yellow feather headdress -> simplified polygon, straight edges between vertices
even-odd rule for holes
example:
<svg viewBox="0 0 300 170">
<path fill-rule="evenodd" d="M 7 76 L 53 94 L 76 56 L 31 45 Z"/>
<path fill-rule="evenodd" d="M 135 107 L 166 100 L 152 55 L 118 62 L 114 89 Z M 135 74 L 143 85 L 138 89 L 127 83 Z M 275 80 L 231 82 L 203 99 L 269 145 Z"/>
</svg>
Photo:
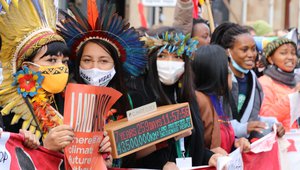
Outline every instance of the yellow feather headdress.
<svg viewBox="0 0 300 170">
<path fill-rule="evenodd" d="M 60 41 L 64 42 L 63 38 L 56 33 L 56 11 L 53 0 L 12 0 L 9 5 L 5 0 L 0 0 L 0 3 L 3 7 L 3 11 L 0 11 L 0 35 L 2 38 L 2 49 L 0 53 L 0 58 L 3 68 L 3 75 L 4 79 L 2 84 L 0 86 L 0 106 L 3 108 L 1 112 L 2 115 L 6 115 L 12 112 L 16 113 L 11 123 L 12 124 L 17 123 L 21 118 L 24 119 L 23 129 L 29 129 L 38 135 L 36 131 L 36 124 L 34 121 L 30 111 L 21 95 L 18 94 L 16 86 L 12 86 L 14 79 L 13 74 L 20 68 L 23 61 L 27 58 L 32 55 L 32 53 L 43 46 L 56 41 Z"/>
</svg>

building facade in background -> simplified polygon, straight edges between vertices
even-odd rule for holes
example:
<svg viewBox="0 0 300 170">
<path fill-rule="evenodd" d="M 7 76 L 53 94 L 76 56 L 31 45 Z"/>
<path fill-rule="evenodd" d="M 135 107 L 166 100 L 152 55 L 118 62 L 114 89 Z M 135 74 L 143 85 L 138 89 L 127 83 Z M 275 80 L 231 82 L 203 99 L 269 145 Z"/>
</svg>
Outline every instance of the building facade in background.
<svg viewBox="0 0 300 170">
<path fill-rule="evenodd" d="M 273 28 L 273 30 L 285 29 L 293 27 L 297 27 L 300 28 L 300 0 L 212 0 L 212 5 L 215 24 L 217 25 L 225 21 L 229 21 L 245 25 L 253 22 L 257 20 L 264 20 L 270 24 Z M 132 26 L 137 28 L 142 26 L 141 17 L 141 13 L 143 13 L 147 23 L 147 27 L 157 26 L 162 25 L 171 26 L 173 22 L 175 5 L 177 0 L 111 0 L 115 5 L 117 10 L 120 15 L 128 19 Z M 86 0 L 69 0 L 74 3 L 82 10 L 86 10 Z M 58 0 L 61 7 L 66 8 L 66 0 Z M 204 18 L 206 18 L 205 11 L 207 11 L 204 6 L 203 10 L 204 14 Z"/>
</svg>

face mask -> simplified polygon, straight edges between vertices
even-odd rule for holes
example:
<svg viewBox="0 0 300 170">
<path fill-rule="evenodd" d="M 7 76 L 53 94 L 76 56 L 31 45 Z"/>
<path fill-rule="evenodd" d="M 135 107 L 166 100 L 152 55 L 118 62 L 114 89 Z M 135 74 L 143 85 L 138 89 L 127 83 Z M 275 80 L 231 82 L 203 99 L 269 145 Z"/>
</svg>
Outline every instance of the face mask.
<svg viewBox="0 0 300 170">
<path fill-rule="evenodd" d="M 67 66 L 63 64 L 51 66 L 41 66 L 37 64 L 33 63 L 29 63 L 35 66 L 39 67 L 39 72 L 41 72 L 41 75 L 44 76 L 44 79 L 41 85 L 44 90 L 52 94 L 54 94 L 59 93 L 63 91 L 68 81 L 69 70 Z"/>
<path fill-rule="evenodd" d="M 157 64 L 157 68 L 159 79 L 163 84 L 168 85 L 172 85 L 177 82 L 184 72 L 184 62 L 174 61 L 159 61 L 158 59 Z"/>
<path fill-rule="evenodd" d="M 243 68 L 238 65 L 233 58 L 230 52 L 230 50 L 228 50 L 229 55 L 230 59 L 231 62 L 233 67 L 240 72 L 246 74 L 250 71 L 248 70 Z"/>
<path fill-rule="evenodd" d="M 110 81 L 111 81 L 114 76 L 116 72 L 114 68 L 113 68 L 110 70 L 101 70 L 96 68 L 90 69 L 84 69 L 80 68 L 80 74 L 81 78 L 85 81 L 85 83 L 96 86 L 107 86 Z"/>
</svg>

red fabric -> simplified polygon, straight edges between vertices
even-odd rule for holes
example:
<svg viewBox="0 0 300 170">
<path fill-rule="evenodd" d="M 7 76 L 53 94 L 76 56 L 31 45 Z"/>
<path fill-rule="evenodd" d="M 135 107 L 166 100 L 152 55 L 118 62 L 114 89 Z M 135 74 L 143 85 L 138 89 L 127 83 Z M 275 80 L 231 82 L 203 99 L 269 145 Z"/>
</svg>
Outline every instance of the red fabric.
<svg viewBox="0 0 300 170">
<path fill-rule="evenodd" d="M 268 170 L 266 169 L 275 170 L 280 170 L 280 165 L 278 149 L 278 144 L 279 143 L 275 142 L 271 151 L 265 152 L 261 152 L 256 154 L 251 152 L 242 154 L 244 166 L 244 170 Z"/>
<path fill-rule="evenodd" d="M 197 19 L 198 17 L 198 4 L 199 0 L 193 0 L 193 5 L 194 3 L 193 7 L 194 5 L 193 10 L 193 18 Z"/>
<path fill-rule="evenodd" d="M 147 23 L 144 13 L 144 7 L 142 3 L 140 1 L 138 4 L 138 8 L 140 16 L 141 24 L 142 27 L 147 28 Z"/>
<path fill-rule="evenodd" d="M 60 169 L 60 166 L 63 162 L 63 154 L 56 152 L 48 150 L 42 147 L 38 147 L 40 148 L 34 150 L 24 147 L 23 144 L 24 139 L 22 135 L 13 133 L 5 132 L 4 131 L 1 135 L 0 142 L 1 151 L 2 155 L 6 154 L 5 159 L 6 163 L 10 163 L 10 168 L 9 168 L 5 165 L 1 164 L 0 169 L 9 169 L 15 170 L 24 169 L 52 169 L 50 170 Z M 8 139 L 6 143 L 5 138 L 9 138 Z M 6 151 L 4 148 L 5 145 Z M 5 162 L 0 162 L 3 163 Z"/>
<path fill-rule="evenodd" d="M 220 123 L 221 142 L 221 148 L 222 148 L 228 153 L 230 153 L 232 149 L 232 147 L 234 144 L 235 137 L 233 128 L 232 128 L 231 124 Z"/>
<path fill-rule="evenodd" d="M 295 140 L 291 139 L 288 139 L 289 143 L 290 141 L 290 146 L 288 148 L 287 152 L 297 152 L 297 150 L 295 144 Z"/>
</svg>

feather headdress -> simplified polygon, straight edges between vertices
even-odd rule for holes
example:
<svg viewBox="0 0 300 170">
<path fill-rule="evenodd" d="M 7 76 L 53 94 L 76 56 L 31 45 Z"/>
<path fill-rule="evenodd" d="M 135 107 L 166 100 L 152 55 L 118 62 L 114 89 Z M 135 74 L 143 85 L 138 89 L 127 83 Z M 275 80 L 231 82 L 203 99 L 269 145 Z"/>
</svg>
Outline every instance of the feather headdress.
<svg viewBox="0 0 300 170">
<path fill-rule="evenodd" d="M 52 42 L 59 41 L 64 42 L 63 38 L 56 33 L 56 12 L 53 0 L 14 0 L 8 1 L 4 0 L 0 0 L 1 7 L 0 20 L 0 35 L 2 38 L 2 49 L 0 53 L 0 59 L 2 63 L 4 80 L 0 87 L 0 106 L 4 108 L 1 111 L 2 115 L 6 115 L 14 111 L 15 114 L 12 120 L 11 124 L 16 124 L 21 118 L 25 120 L 22 127 L 24 129 L 28 129 L 40 136 L 40 132 L 36 132 L 36 128 L 37 124 L 33 121 L 33 117 L 22 96 L 23 95 L 18 94 L 16 86 L 12 85 L 14 81 L 14 73 L 20 68 L 23 61 L 27 58 L 32 55 L 32 53 L 43 46 Z"/>
<path fill-rule="evenodd" d="M 173 33 L 164 32 L 161 36 L 155 35 L 157 36 L 150 36 L 146 35 L 140 39 L 145 42 L 145 46 L 149 49 L 149 53 L 153 50 L 158 48 L 158 55 L 165 50 L 166 50 L 170 53 L 174 53 L 179 56 L 183 56 L 181 55 L 185 53 L 185 55 L 191 58 L 193 53 L 197 48 L 198 41 L 191 38 L 190 34 L 185 35 L 181 33 Z"/>
<path fill-rule="evenodd" d="M 108 2 L 105 0 L 100 1 L 99 7 L 97 10 L 97 5 L 95 0 L 88 0 L 88 18 L 84 17 L 77 7 L 71 4 L 69 7 L 75 18 L 67 13 L 62 11 L 61 10 L 61 14 L 66 18 L 60 21 L 59 29 L 58 31 L 64 38 L 72 53 L 75 57 L 78 50 L 79 50 L 83 43 L 91 39 L 100 39 L 109 43 L 115 48 L 118 53 L 120 61 L 123 63 L 123 66 L 131 75 L 138 76 L 146 66 L 146 50 L 143 46 L 143 42 L 139 41 L 139 34 L 134 28 L 129 26 L 129 23 L 122 19 L 115 11 L 111 2 Z"/>
</svg>

